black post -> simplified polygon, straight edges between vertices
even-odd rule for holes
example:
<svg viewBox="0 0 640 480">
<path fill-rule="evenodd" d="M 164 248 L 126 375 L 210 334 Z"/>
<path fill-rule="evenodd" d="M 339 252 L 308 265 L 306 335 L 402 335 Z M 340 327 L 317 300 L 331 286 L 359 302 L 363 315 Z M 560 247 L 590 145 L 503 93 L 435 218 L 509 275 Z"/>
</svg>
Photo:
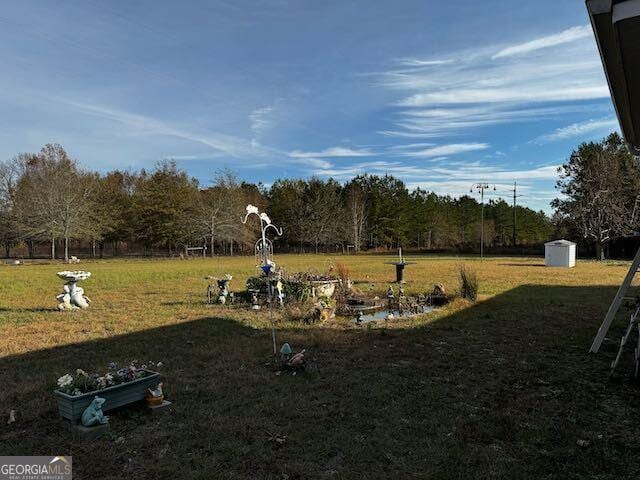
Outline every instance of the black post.
<svg viewBox="0 0 640 480">
<path fill-rule="evenodd" d="M 405 264 L 403 263 L 396 263 L 396 282 L 400 284 L 404 282 L 403 278 L 403 274 L 405 266 Z"/>
</svg>

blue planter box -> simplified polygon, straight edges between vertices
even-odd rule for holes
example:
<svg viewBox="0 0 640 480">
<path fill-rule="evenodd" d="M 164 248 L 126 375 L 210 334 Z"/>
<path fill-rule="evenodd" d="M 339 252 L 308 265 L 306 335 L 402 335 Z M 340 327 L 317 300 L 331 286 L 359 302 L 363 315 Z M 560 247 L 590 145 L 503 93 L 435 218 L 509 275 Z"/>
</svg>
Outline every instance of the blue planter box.
<svg viewBox="0 0 640 480">
<path fill-rule="evenodd" d="M 106 400 L 103 406 L 103 411 L 109 411 L 145 399 L 148 388 L 154 389 L 158 385 L 160 378 L 159 373 L 146 370 L 147 375 L 134 381 L 124 383 L 101 389 L 75 396 L 57 390 L 53 391 L 57 398 L 60 417 L 70 420 L 72 424 L 80 423 L 82 414 L 89 405 L 96 395 Z"/>
</svg>

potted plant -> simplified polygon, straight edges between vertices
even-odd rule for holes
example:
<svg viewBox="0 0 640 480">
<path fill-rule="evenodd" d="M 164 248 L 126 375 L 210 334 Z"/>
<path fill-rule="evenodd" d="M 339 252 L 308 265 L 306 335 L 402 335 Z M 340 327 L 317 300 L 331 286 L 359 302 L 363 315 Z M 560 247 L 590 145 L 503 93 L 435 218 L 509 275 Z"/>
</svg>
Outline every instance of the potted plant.
<svg viewBox="0 0 640 480">
<path fill-rule="evenodd" d="M 152 362 L 138 366 L 137 362 L 133 362 L 127 366 L 119 368 L 115 363 L 110 363 L 108 372 L 103 375 L 89 374 L 83 370 L 77 369 L 74 375 L 68 373 L 57 379 L 57 387 L 54 391 L 58 404 L 59 413 L 61 417 L 67 419 L 73 424 L 79 423 L 83 412 L 96 396 L 106 399 L 102 410 L 109 411 L 145 399 L 149 388 L 156 388 L 159 383 L 160 374 L 148 368 L 159 367 L 162 363 L 153 364 Z"/>
</svg>

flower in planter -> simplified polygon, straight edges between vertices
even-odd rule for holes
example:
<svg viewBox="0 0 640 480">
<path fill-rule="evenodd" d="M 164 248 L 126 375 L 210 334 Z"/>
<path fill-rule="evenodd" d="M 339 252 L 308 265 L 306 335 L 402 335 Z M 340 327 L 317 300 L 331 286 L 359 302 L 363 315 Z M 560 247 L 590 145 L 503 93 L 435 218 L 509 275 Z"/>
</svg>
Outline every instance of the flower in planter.
<svg viewBox="0 0 640 480">
<path fill-rule="evenodd" d="M 65 389 L 73 384 L 73 377 L 69 374 L 65 374 L 65 375 L 59 378 L 58 377 L 57 383 L 60 388 Z"/>
<path fill-rule="evenodd" d="M 75 374 L 67 374 L 57 379 L 57 385 L 59 390 L 74 396 L 124 383 L 133 381 L 143 377 L 147 374 L 147 367 L 155 366 L 159 367 L 163 365 L 161 361 L 156 364 L 152 362 L 147 362 L 139 366 L 136 359 L 128 365 L 121 368 L 114 362 L 109 363 L 109 368 L 108 372 L 102 375 L 95 373 L 90 374 L 81 369 L 76 369 Z"/>
</svg>

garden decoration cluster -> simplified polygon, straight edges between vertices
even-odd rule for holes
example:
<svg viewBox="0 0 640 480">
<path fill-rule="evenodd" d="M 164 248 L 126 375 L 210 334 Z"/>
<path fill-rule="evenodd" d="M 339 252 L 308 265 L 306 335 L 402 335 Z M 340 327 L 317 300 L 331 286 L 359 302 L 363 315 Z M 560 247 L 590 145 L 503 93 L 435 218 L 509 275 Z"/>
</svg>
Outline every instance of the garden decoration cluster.
<svg viewBox="0 0 640 480">
<path fill-rule="evenodd" d="M 69 310 L 85 309 L 89 307 L 90 300 L 84 293 L 84 289 L 78 286 L 77 283 L 87 279 L 91 276 L 91 272 L 79 271 L 62 271 L 57 273 L 56 275 L 67 282 L 63 285 L 63 292 L 56 297 L 59 301 L 58 310 L 62 311 Z"/>
<path fill-rule="evenodd" d="M 234 293 L 229 290 L 229 285 L 234 276 L 227 274 L 221 278 L 210 276 L 206 277 L 206 279 L 216 281 L 216 286 L 210 283 L 207 288 L 207 303 L 211 304 L 216 303 L 226 305 L 228 298 L 231 304 L 234 302 Z"/>
<path fill-rule="evenodd" d="M 163 402 L 164 396 L 159 378 L 160 374 L 152 370 L 162 366 L 162 362 L 152 362 L 140 363 L 136 361 L 121 367 L 114 363 L 109 364 L 106 372 L 100 374 L 96 373 L 88 373 L 80 368 L 73 373 L 68 373 L 58 378 L 57 387 L 54 392 L 57 398 L 60 416 L 69 420 L 74 424 L 80 423 L 87 427 L 99 425 L 105 425 L 108 421 L 108 417 L 104 416 L 103 410 L 110 410 L 146 399 L 148 405 L 157 405 Z"/>
</svg>

